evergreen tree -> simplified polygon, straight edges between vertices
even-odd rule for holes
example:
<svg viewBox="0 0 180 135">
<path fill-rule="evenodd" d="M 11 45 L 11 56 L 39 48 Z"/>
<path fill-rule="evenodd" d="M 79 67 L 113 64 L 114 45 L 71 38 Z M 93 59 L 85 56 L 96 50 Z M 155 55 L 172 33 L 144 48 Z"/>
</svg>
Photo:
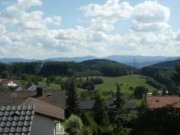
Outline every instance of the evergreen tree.
<svg viewBox="0 0 180 135">
<path fill-rule="evenodd" d="M 71 78 L 67 80 L 65 85 L 67 94 L 67 101 L 66 99 L 67 105 L 67 109 L 66 113 L 67 111 L 67 116 L 70 116 L 70 114 L 78 114 L 79 112 L 79 101 L 76 85 L 76 80 L 73 78 Z"/>
<path fill-rule="evenodd" d="M 116 103 L 116 107 L 119 111 L 119 108 L 121 111 L 124 104 L 123 93 L 121 91 L 119 84 L 117 84 L 117 89 L 116 98 L 115 105 Z"/>
<path fill-rule="evenodd" d="M 103 96 L 101 91 L 99 90 L 97 90 L 95 94 L 95 98 L 94 109 L 94 117 L 95 121 L 99 124 L 102 124 L 103 125 L 108 123 L 108 119 L 107 110 L 106 112 L 107 108 L 104 96 Z"/>
</svg>

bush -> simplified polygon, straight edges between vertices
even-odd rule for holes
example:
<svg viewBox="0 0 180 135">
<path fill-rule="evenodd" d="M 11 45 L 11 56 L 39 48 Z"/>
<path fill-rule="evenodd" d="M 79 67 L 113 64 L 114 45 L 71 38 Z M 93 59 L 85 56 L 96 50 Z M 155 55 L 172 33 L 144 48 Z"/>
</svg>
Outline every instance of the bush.
<svg viewBox="0 0 180 135">
<path fill-rule="evenodd" d="M 103 84 L 103 79 L 99 78 L 95 77 L 97 78 L 91 78 L 91 81 L 94 82 L 95 86 L 97 84 Z"/>
<path fill-rule="evenodd" d="M 113 129 L 112 126 L 106 125 L 107 126 L 102 125 L 104 126 L 100 125 L 98 129 L 98 135 L 111 135 L 113 133 Z"/>
<path fill-rule="evenodd" d="M 83 125 L 81 118 L 79 118 L 79 117 L 75 115 L 71 115 L 65 122 L 64 126 L 66 131 L 67 132 L 71 134 L 69 135 L 77 135 L 81 134 L 82 129 Z"/>
<path fill-rule="evenodd" d="M 137 86 L 135 89 L 133 94 L 135 98 L 140 99 L 141 99 L 145 96 L 148 91 L 148 89 L 146 87 L 142 86 Z"/>
<path fill-rule="evenodd" d="M 82 135 L 93 135 L 92 129 L 89 127 L 83 127 L 82 131 Z"/>
<path fill-rule="evenodd" d="M 82 119 L 84 124 L 87 126 L 92 128 L 93 134 L 97 135 L 98 127 L 98 126 L 94 119 L 91 115 L 88 114 L 90 113 L 84 112 L 82 114 Z"/>
</svg>

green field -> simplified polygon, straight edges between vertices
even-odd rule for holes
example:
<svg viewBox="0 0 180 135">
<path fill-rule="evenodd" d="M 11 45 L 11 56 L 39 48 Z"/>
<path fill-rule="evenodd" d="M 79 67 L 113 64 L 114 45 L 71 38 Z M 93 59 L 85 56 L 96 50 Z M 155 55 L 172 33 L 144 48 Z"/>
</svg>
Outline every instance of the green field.
<svg viewBox="0 0 180 135">
<path fill-rule="evenodd" d="M 121 87 L 121 90 L 125 93 L 131 93 L 130 87 L 136 88 L 134 87 L 139 86 L 143 86 L 147 87 L 149 91 L 152 91 L 157 90 L 155 88 L 148 84 L 146 82 L 147 77 L 146 76 L 138 75 L 125 75 L 127 76 L 115 77 L 99 77 L 102 78 L 104 81 L 104 83 L 99 85 L 96 85 L 96 89 L 97 89 L 105 91 L 115 91 L 116 89 L 116 84 L 119 83 Z"/>
</svg>

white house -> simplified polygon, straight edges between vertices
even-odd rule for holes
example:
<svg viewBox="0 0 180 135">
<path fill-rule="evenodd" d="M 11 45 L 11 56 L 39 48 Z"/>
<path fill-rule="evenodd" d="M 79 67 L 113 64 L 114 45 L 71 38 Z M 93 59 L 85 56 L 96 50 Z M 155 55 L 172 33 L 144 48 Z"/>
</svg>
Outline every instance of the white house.
<svg viewBox="0 0 180 135">
<path fill-rule="evenodd" d="M 16 88 L 18 86 L 14 81 L 10 80 L 1 80 L 0 85 L 2 88 L 11 87 L 12 88 Z"/>
</svg>

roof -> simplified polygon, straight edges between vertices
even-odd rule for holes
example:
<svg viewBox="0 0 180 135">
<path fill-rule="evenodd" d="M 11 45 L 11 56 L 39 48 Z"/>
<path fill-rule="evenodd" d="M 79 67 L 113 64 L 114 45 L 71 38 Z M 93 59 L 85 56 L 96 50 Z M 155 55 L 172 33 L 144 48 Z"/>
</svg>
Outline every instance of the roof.
<svg viewBox="0 0 180 135">
<path fill-rule="evenodd" d="M 29 106 L 13 106 L 1 107 L 0 112 L 0 134 L 3 135 L 30 135 L 32 122 L 34 113 L 34 106 L 27 105 Z"/>
<path fill-rule="evenodd" d="M 180 108 L 180 97 L 178 96 L 148 96 L 147 98 L 147 102 L 148 106 L 150 109 L 159 108 L 167 106 L 172 106 L 178 108 Z"/>
<path fill-rule="evenodd" d="M 80 108 L 80 109 L 85 110 L 91 110 L 94 106 L 94 100 L 83 100 L 82 102 L 81 100 L 79 104 Z"/>
<path fill-rule="evenodd" d="M 31 97 L 27 99 L 26 98 L 25 102 L 22 103 L 22 105 L 35 105 L 36 109 L 35 107 L 35 113 L 37 113 L 43 115 L 47 117 L 50 117 L 55 119 L 62 120 L 64 119 L 64 110 L 59 107 L 53 105 L 42 101 Z"/>
<path fill-rule="evenodd" d="M 36 92 L 24 91 L 14 91 L 16 92 L 12 91 L 14 92 L 0 92 L 0 106 L 17 105 L 18 105 L 25 101 L 27 98 L 32 97 L 33 97 L 40 100 L 48 103 L 54 105 L 63 109 L 65 109 L 66 105 L 66 100 L 65 93 L 63 91 L 49 92 L 43 91 L 43 95 L 40 97 L 36 97 Z"/>
</svg>

